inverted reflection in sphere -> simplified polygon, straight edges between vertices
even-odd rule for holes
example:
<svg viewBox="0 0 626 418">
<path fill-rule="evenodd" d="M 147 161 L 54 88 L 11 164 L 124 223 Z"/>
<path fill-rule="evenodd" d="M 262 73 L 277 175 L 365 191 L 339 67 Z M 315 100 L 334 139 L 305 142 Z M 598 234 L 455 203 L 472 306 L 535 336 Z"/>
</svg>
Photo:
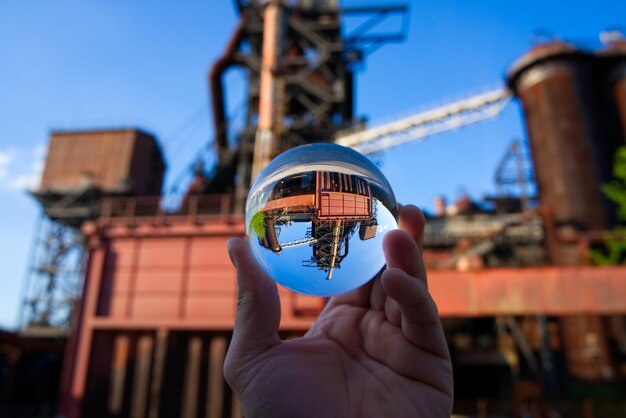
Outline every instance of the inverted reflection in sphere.
<svg viewBox="0 0 626 418">
<path fill-rule="evenodd" d="M 329 296 L 346 292 L 362 285 L 371 279 L 383 268 L 385 263 L 382 247 L 382 239 L 387 232 L 397 228 L 397 206 L 391 187 L 378 168 L 368 159 L 354 150 L 333 144 L 312 144 L 294 148 L 278 156 L 263 169 L 252 186 L 246 204 L 246 230 L 249 243 L 256 258 L 271 277 L 286 288 L 308 295 Z"/>
</svg>

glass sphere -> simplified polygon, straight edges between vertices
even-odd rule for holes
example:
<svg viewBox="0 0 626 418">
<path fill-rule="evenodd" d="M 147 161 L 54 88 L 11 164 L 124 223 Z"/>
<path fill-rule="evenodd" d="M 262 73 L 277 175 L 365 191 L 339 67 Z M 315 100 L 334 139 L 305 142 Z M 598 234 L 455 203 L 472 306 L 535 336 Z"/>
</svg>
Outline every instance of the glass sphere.
<svg viewBox="0 0 626 418">
<path fill-rule="evenodd" d="M 320 143 L 296 147 L 276 157 L 261 171 L 251 188 L 247 199 L 245 217 L 247 237 L 255 257 L 272 279 L 289 289 L 306 295 L 327 296 L 340 294 L 359 287 L 377 275 L 385 265 L 382 244 L 383 237 L 391 230 L 397 228 L 397 204 L 390 185 L 376 165 L 363 155 L 351 149 L 334 144 Z"/>
</svg>

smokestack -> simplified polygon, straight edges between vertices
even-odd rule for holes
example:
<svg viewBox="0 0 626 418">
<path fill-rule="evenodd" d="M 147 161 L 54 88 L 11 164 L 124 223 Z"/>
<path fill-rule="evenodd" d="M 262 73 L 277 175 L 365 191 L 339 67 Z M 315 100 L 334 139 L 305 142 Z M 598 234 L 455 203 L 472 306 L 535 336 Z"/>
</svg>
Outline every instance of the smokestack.
<svg viewBox="0 0 626 418">
<path fill-rule="evenodd" d="M 596 87 L 593 81 L 593 54 L 577 49 L 572 45 L 561 42 L 553 42 L 533 48 L 514 63 L 508 74 L 508 84 L 522 102 L 538 185 L 540 204 L 549 209 L 554 221 L 554 233 L 547 237 L 549 254 L 552 262 L 558 265 L 576 265 L 582 261 L 576 243 L 566 243 L 558 238 L 572 231 L 605 230 L 611 226 L 610 205 L 600 191 L 600 186 L 609 173 L 611 149 L 610 141 L 603 134 L 603 127 L 597 115 L 595 91 Z"/>
<path fill-rule="evenodd" d="M 551 42 L 533 48 L 513 64 L 508 75 L 508 83 L 522 103 L 532 152 L 541 206 L 549 210 L 552 219 L 547 218 L 546 238 L 549 257 L 554 265 L 577 265 L 585 262 L 575 241 L 564 239 L 585 230 L 606 230 L 612 226 L 612 208 L 608 200 L 601 194 L 601 185 L 611 178 L 612 159 L 619 144 L 624 144 L 624 133 L 619 129 L 618 110 L 625 118 L 621 101 L 626 95 L 624 78 L 614 76 L 613 95 L 608 92 L 609 62 L 621 62 L 624 69 L 625 50 L 608 59 L 606 51 L 595 53 L 579 50 L 569 43 Z M 606 380 L 614 377 L 613 365 L 606 341 L 604 326 L 601 317 L 586 315 L 572 315 L 560 319 L 569 372 L 574 376 L 584 380 Z M 594 354 L 590 355 L 590 341 L 594 342 Z"/>
</svg>

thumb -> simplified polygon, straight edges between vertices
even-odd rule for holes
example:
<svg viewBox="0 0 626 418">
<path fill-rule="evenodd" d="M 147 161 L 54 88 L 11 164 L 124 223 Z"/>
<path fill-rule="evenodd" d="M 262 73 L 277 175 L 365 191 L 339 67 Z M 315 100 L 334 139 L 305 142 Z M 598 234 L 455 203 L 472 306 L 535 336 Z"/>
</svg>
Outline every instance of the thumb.
<svg viewBox="0 0 626 418">
<path fill-rule="evenodd" d="M 230 257 L 237 271 L 237 280 L 238 288 L 236 316 L 231 349 L 238 353 L 237 357 L 253 357 L 280 343 L 278 332 L 280 317 L 280 303 L 276 285 L 261 268 L 255 259 L 247 242 L 240 238 L 231 238 L 227 245 Z"/>
</svg>

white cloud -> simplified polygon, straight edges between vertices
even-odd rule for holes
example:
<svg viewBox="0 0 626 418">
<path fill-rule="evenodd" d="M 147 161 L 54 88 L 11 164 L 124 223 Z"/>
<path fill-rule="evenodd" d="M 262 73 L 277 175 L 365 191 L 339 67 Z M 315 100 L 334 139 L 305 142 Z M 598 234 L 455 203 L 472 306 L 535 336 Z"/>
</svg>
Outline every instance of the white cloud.
<svg viewBox="0 0 626 418">
<path fill-rule="evenodd" d="M 8 168 L 14 160 L 16 155 L 15 150 L 11 149 L 5 150 L 0 150 L 0 180 L 4 179 L 8 174 Z"/>
<path fill-rule="evenodd" d="M 34 190 L 38 188 L 43 171 L 46 147 L 40 145 L 33 148 L 29 151 L 17 153 L 16 149 L 0 150 L 0 186 L 6 186 L 10 189 L 19 190 Z"/>
<path fill-rule="evenodd" d="M 31 167 L 31 171 L 28 173 L 20 175 L 14 178 L 9 182 L 9 186 L 14 189 L 27 190 L 36 190 L 39 186 L 44 167 L 44 163 L 43 159 L 39 159 L 34 162 Z"/>
<path fill-rule="evenodd" d="M 39 159 L 44 159 L 46 155 L 47 147 L 45 144 L 41 144 L 35 147 L 34 146 L 33 152 L 34 156 Z"/>
<path fill-rule="evenodd" d="M 39 187 L 44 167 L 45 146 L 36 146 L 32 151 L 32 162 L 28 171 L 10 179 L 9 186 L 14 189 L 25 190 L 35 190 Z"/>
</svg>

